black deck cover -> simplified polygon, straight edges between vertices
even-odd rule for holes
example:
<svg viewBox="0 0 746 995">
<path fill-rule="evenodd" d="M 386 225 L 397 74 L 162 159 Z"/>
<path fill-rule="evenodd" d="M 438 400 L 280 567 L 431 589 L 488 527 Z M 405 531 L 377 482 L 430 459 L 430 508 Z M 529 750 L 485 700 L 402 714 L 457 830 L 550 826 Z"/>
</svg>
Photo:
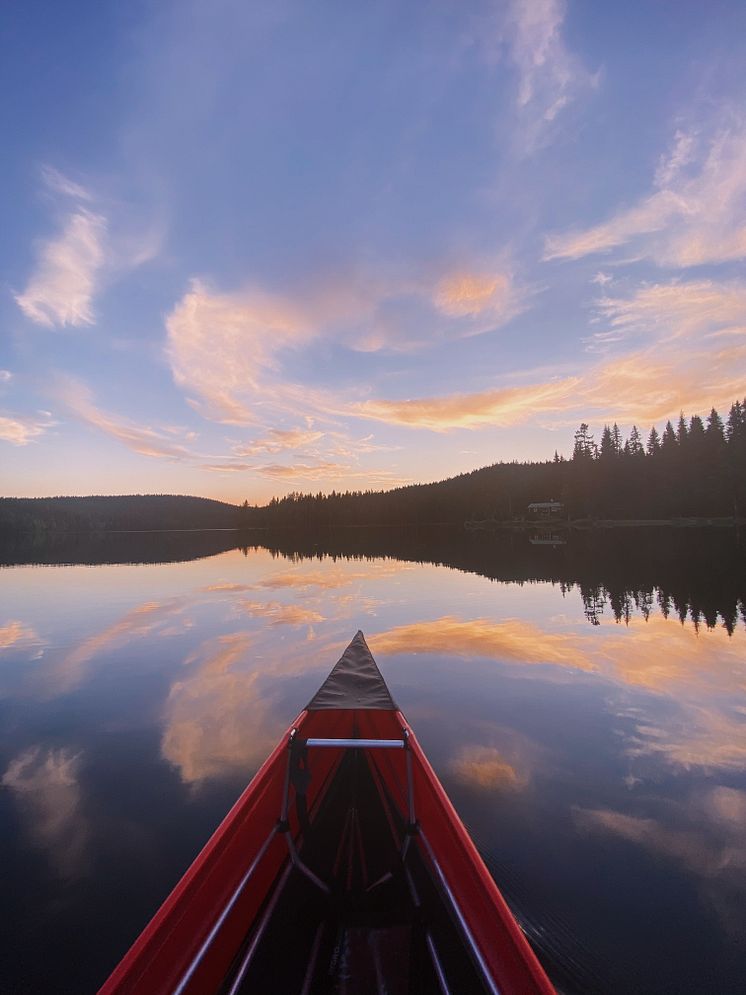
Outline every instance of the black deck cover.
<svg viewBox="0 0 746 995">
<path fill-rule="evenodd" d="M 306 707 L 311 710 L 354 709 L 383 710 L 396 710 L 397 707 L 375 662 L 365 640 L 363 633 L 359 630 L 327 678 Z"/>
</svg>

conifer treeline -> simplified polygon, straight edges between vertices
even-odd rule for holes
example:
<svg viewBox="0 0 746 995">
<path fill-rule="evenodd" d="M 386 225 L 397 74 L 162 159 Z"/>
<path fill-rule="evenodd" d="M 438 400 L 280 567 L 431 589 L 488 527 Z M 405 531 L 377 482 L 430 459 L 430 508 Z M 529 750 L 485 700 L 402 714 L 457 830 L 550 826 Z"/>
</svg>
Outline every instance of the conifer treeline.
<svg viewBox="0 0 746 995">
<path fill-rule="evenodd" d="M 725 424 L 714 407 L 704 421 L 697 414 L 688 419 L 682 413 L 675 428 L 669 420 L 661 436 L 653 426 L 646 439 L 635 425 L 626 441 L 616 424 L 604 427 L 597 445 L 587 423 L 582 423 L 575 434 L 572 458 L 567 461 L 556 453 L 552 462 L 500 463 L 436 483 L 406 486 L 384 492 L 364 491 L 324 494 L 293 493 L 262 508 L 243 506 L 241 520 L 246 525 L 309 527 L 352 525 L 387 525 L 464 522 L 469 519 L 494 519 L 500 521 L 528 518 L 528 503 L 555 500 L 563 502 L 565 515 L 572 519 L 666 519 L 682 517 L 715 518 L 746 515 L 746 400 L 733 403 Z"/>
</svg>

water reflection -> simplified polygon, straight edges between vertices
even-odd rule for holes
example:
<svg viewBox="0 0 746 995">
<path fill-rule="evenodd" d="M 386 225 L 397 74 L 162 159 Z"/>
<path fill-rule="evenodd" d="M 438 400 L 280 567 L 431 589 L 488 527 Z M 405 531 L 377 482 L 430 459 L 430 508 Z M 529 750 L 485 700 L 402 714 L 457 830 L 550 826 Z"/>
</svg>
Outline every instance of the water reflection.
<svg viewBox="0 0 746 995">
<path fill-rule="evenodd" d="M 746 967 L 742 944 L 746 928 L 746 630 L 728 622 L 743 612 L 743 550 L 693 536 L 683 552 L 666 537 L 626 552 L 608 536 L 593 545 L 532 546 L 526 537 L 436 535 L 430 546 L 416 529 L 409 536 L 372 535 L 365 557 L 363 536 L 307 537 L 294 549 L 288 535 L 218 552 L 213 558 L 188 558 L 212 540 L 189 538 L 184 563 L 0 569 L 0 832 L 9 864 L 10 956 L 0 986 L 5 990 L 58 991 L 60 970 L 70 991 L 92 991 L 168 891 L 295 714 L 303 707 L 357 627 L 363 628 L 395 697 L 405 711 L 505 893 L 567 992 L 737 992 Z M 597 604 L 593 626 L 587 623 L 590 600 Z"/>
<path fill-rule="evenodd" d="M 0 783 L 15 795 L 22 818 L 31 839 L 47 852 L 51 865 L 61 877 L 72 878 L 82 873 L 86 860 L 89 841 L 89 829 L 87 821 L 81 810 L 81 791 L 77 776 L 83 753 L 74 753 L 65 748 L 55 750 L 36 745 L 27 749 L 10 761 Z"/>
</svg>

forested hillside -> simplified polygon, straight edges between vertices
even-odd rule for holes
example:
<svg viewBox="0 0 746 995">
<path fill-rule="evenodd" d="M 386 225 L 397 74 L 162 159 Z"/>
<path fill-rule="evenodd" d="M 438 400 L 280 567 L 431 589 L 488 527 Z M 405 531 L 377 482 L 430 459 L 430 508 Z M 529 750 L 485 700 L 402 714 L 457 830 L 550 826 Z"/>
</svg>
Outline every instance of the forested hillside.
<svg viewBox="0 0 746 995">
<path fill-rule="evenodd" d="M 403 487 L 386 492 L 353 492 L 310 495 L 297 493 L 272 502 L 265 508 L 246 508 L 242 519 L 248 524 L 303 527 L 370 524 L 381 525 L 440 523 L 462 523 L 469 519 L 492 519 L 504 521 L 528 517 L 528 504 L 554 499 L 563 503 L 565 518 L 662 519 L 681 517 L 723 517 L 746 514 L 746 401 L 733 403 L 725 425 L 714 408 L 704 422 L 697 414 L 688 420 L 682 414 L 675 428 L 669 421 L 660 437 L 654 427 L 645 440 L 635 426 L 625 441 L 616 425 L 604 427 L 599 444 L 584 422 L 575 434 L 572 458 L 536 463 L 499 463 L 436 483 Z"/>
<path fill-rule="evenodd" d="M 235 528 L 238 523 L 236 506 L 218 501 L 198 497 L 163 495 L 128 495 L 122 496 L 61 497 L 39 498 L 0 498 L 0 532 L 29 532 L 43 530 L 59 532 L 211 528 Z"/>
<path fill-rule="evenodd" d="M 706 419 L 681 416 L 676 427 L 669 422 L 660 436 L 654 427 L 645 440 L 635 426 L 625 441 L 616 425 L 604 427 L 598 444 L 585 422 L 575 433 L 572 457 L 567 460 L 557 455 L 545 462 L 499 463 L 435 483 L 413 485 L 386 491 L 304 494 L 296 492 L 261 507 L 245 502 L 241 507 L 199 497 L 150 495 L 0 499 L 0 532 L 25 532 L 43 530 L 60 532 L 253 527 L 319 528 L 323 527 L 449 523 L 460 525 L 469 520 L 493 520 L 501 522 L 529 519 L 528 504 L 553 500 L 563 503 L 562 518 L 638 520 L 688 518 L 746 517 L 746 401 L 733 403 L 725 424 L 714 408 Z"/>
</svg>

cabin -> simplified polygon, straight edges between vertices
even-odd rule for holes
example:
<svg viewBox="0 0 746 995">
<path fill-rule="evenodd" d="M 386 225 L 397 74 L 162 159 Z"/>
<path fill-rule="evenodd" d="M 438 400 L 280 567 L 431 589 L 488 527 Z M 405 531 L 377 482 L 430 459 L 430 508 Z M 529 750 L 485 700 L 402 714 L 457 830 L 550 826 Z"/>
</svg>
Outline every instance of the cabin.
<svg viewBox="0 0 746 995">
<path fill-rule="evenodd" d="M 533 502 L 528 505 L 528 509 L 529 515 L 535 518 L 543 520 L 549 520 L 558 518 L 564 513 L 564 503 L 551 500 L 546 502 Z"/>
</svg>

